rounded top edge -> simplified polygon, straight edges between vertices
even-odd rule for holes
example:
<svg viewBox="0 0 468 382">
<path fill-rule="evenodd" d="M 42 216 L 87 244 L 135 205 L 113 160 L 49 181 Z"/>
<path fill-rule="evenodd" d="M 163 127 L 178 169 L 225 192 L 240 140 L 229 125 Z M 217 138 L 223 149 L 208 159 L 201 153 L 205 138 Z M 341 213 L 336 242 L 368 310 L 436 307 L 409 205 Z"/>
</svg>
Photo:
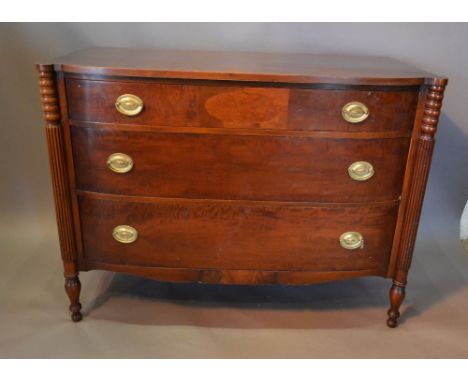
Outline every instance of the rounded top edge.
<svg viewBox="0 0 468 382">
<path fill-rule="evenodd" d="M 37 71 L 44 71 L 53 72 L 54 70 L 54 64 L 49 64 L 51 63 L 45 64 L 37 63 L 35 66 Z"/>
<path fill-rule="evenodd" d="M 331 76 L 326 74 L 320 75 L 265 73 L 233 72 L 216 72 L 176 70 L 142 69 L 131 69 L 123 67 L 107 67 L 87 66 L 68 64 L 55 64 L 55 70 L 64 73 L 105 77 L 153 78 L 199 80 L 250 82 L 284 83 L 305 84 L 336 84 L 359 85 L 392 86 L 418 86 L 426 83 L 426 76 L 420 76 L 409 77 L 401 76 L 396 76 L 392 77 L 388 76 L 364 76 L 360 75 L 352 76 L 339 75 Z"/>
<path fill-rule="evenodd" d="M 438 86 L 446 86 L 448 83 L 448 78 L 442 77 L 431 77 L 425 79 L 425 84 L 429 85 Z"/>
</svg>

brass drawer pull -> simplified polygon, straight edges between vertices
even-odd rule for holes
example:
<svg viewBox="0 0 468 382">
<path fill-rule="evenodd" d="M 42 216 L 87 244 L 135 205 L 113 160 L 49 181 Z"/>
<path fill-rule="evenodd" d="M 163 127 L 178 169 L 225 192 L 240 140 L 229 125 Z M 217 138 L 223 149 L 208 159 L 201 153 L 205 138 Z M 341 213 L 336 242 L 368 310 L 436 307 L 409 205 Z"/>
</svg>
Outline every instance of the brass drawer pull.
<svg viewBox="0 0 468 382">
<path fill-rule="evenodd" d="M 132 243 L 136 241 L 138 237 L 138 233 L 136 229 L 130 226 L 126 225 L 119 225 L 114 228 L 112 234 L 114 239 L 119 242 L 121 243 L 128 244 Z"/>
<path fill-rule="evenodd" d="M 142 110 L 144 105 L 142 100 L 138 96 L 131 94 L 123 94 L 116 99 L 115 105 L 116 109 L 121 113 L 127 116 L 135 116 L 139 114 Z"/>
<path fill-rule="evenodd" d="M 364 247 L 364 240 L 362 235 L 358 232 L 345 232 L 339 237 L 340 244 L 343 248 L 349 250 L 360 249 Z"/>
<path fill-rule="evenodd" d="M 342 109 L 342 115 L 344 119 L 348 122 L 353 124 L 362 122 L 368 118 L 369 114 L 369 110 L 366 105 L 360 102 L 354 101 L 346 104 Z"/>
<path fill-rule="evenodd" d="M 375 172 L 373 166 L 368 162 L 363 161 L 359 161 L 351 164 L 348 169 L 348 173 L 350 177 L 354 180 L 360 181 L 364 181 L 369 179 L 373 176 Z"/>
<path fill-rule="evenodd" d="M 132 170 L 133 166 L 133 161 L 131 157 L 125 154 L 121 153 L 113 153 L 108 157 L 107 161 L 107 165 L 109 169 L 117 173 L 127 173 Z"/>
</svg>

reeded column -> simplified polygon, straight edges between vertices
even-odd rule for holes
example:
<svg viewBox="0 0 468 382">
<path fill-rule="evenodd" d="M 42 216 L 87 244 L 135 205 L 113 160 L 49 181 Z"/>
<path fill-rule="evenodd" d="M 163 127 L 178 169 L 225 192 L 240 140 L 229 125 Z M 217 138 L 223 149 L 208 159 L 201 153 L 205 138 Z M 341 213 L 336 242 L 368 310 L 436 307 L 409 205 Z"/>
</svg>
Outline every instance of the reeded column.
<svg viewBox="0 0 468 382">
<path fill-rule="evenodd" d="M 425 100 L 424 111 L 421 123 L 420 133 L 418 138 L 412 177 L 407 206 L 403 223 L 402 234 L 396 271 L 390 291 L 390 308 L 388 311 L 388 318 L 387 322 L 388 326 L 393 328 L 397 326 L 397 321 L 400 315 L 399 309 L 405 297 L 405 289 L 407 282 L 407 276 L 411 263 L 416 237 L 430 166 L 434 145 L 434 137 L 437 130 L 437 126 L 439 119 L 446 82 L 445 80 L 439 80 L 428 86 Z"/>
<path fill-rule="evenodd" d="M 65 289 L 70 300 L 70 308 L 72 320 L 76 322 L 81 320 L 82 316 L 80 310 L 82 305 L 79 303 L 80 285 L 76 263 L 76 255 L 73 231 L 73 224 L 72 220 L 70 194 L 69 190 L 66 158 L 64 150 L 63 128 L 61 124 L 60 109 L 58 94 L 55 77 L 55 73 L 53 65 L 37 65 L 42 106 L 49 157 L 50 168 L 54 198 L 60 245 L 62 259 L 64 263 L 65 283 Z"/>
</svg>

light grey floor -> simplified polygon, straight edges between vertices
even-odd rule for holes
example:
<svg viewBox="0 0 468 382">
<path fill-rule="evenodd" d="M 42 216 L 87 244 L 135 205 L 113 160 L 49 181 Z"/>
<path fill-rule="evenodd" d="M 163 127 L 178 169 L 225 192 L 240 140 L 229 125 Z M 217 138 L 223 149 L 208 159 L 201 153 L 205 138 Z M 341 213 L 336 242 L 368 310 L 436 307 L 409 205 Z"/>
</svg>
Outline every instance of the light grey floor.
<svg viewBox="0 0 468 382">
<path fill-rule="evenodd" d="M 445 227 L 454 229 L 454 240 L 440 239 L 449 236 L 440 232 L 439 223 L 434 225 L 436 231 L 431 234 L 431 224 L 426 224 L 418 240 L 401 326 L 392 331 L 385 326 L 389 280 L 371 278 L 303 287 L 246 287 L 159 283 L 155 281 L 98 271 L 82 273 L 82 300 L 85 316 L 83 321 L 77 324 L 71 322 L 68 315 L 54 222 L 50 221 L 38 227 L 36 223 L 28 232 L 36 232 L 25 240 L 19 229 L 5 232 L 0 260 L 0 357 L 65 357 L 238 358 L 286 358 L 359 357 L 464 358 L 468 356 L 468 261 L 456 236 L 455 222 Z"/>
</svg>

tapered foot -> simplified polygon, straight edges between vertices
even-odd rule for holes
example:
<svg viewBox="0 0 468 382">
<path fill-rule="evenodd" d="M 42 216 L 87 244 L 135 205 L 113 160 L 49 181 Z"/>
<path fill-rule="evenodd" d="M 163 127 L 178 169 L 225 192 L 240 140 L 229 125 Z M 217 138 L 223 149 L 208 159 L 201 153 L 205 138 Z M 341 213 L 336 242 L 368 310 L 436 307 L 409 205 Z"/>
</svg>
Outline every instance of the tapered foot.
<svg viewBox="0 0 468 382">
<path fill-rule="evenodd" d="M 77 275 L 75 276 L 65 278 L 65 289 L 68 296 L 70 300 L 70 304 L 69 309 L 72 312 L 71 317 L 74 322 L 79 322 L 82 318 L 81 309 L 81 305 L 79 301 L 79 297 L 81 288 L 81 284 L 79 279 Z"/>
<path fill-rule="evenodd" d="M 399 309 L 404 299 L 405 295 L 405 285 L 398 282 L 394 281 L 389 293 L 390 301 L 390 308 L 387 313 L 388 314 L 387 325 L 391 328 L 395 328 L 398 324 L 398 319 L 400 315 Z"/>
<path fill-rule="evenodd" d="M 389 318 L 387 320 L 387 326 L 391 328 L 395 328 L 398 324 L 399 312 L 394 312 L 390 309 L 388 310 L 388 314 Z"/>
<path fill-rule="evenodd" d="M 82 313 L 80 312 L 81 308 L 81 304 L 77 303 L 79 304 L 72 306 L 71 304 L 70 307 L 70 311 L 72 312 L 71 317 L 72 321 L 77 322 L 81 321 L 82 317 Z"/>
</svg>

